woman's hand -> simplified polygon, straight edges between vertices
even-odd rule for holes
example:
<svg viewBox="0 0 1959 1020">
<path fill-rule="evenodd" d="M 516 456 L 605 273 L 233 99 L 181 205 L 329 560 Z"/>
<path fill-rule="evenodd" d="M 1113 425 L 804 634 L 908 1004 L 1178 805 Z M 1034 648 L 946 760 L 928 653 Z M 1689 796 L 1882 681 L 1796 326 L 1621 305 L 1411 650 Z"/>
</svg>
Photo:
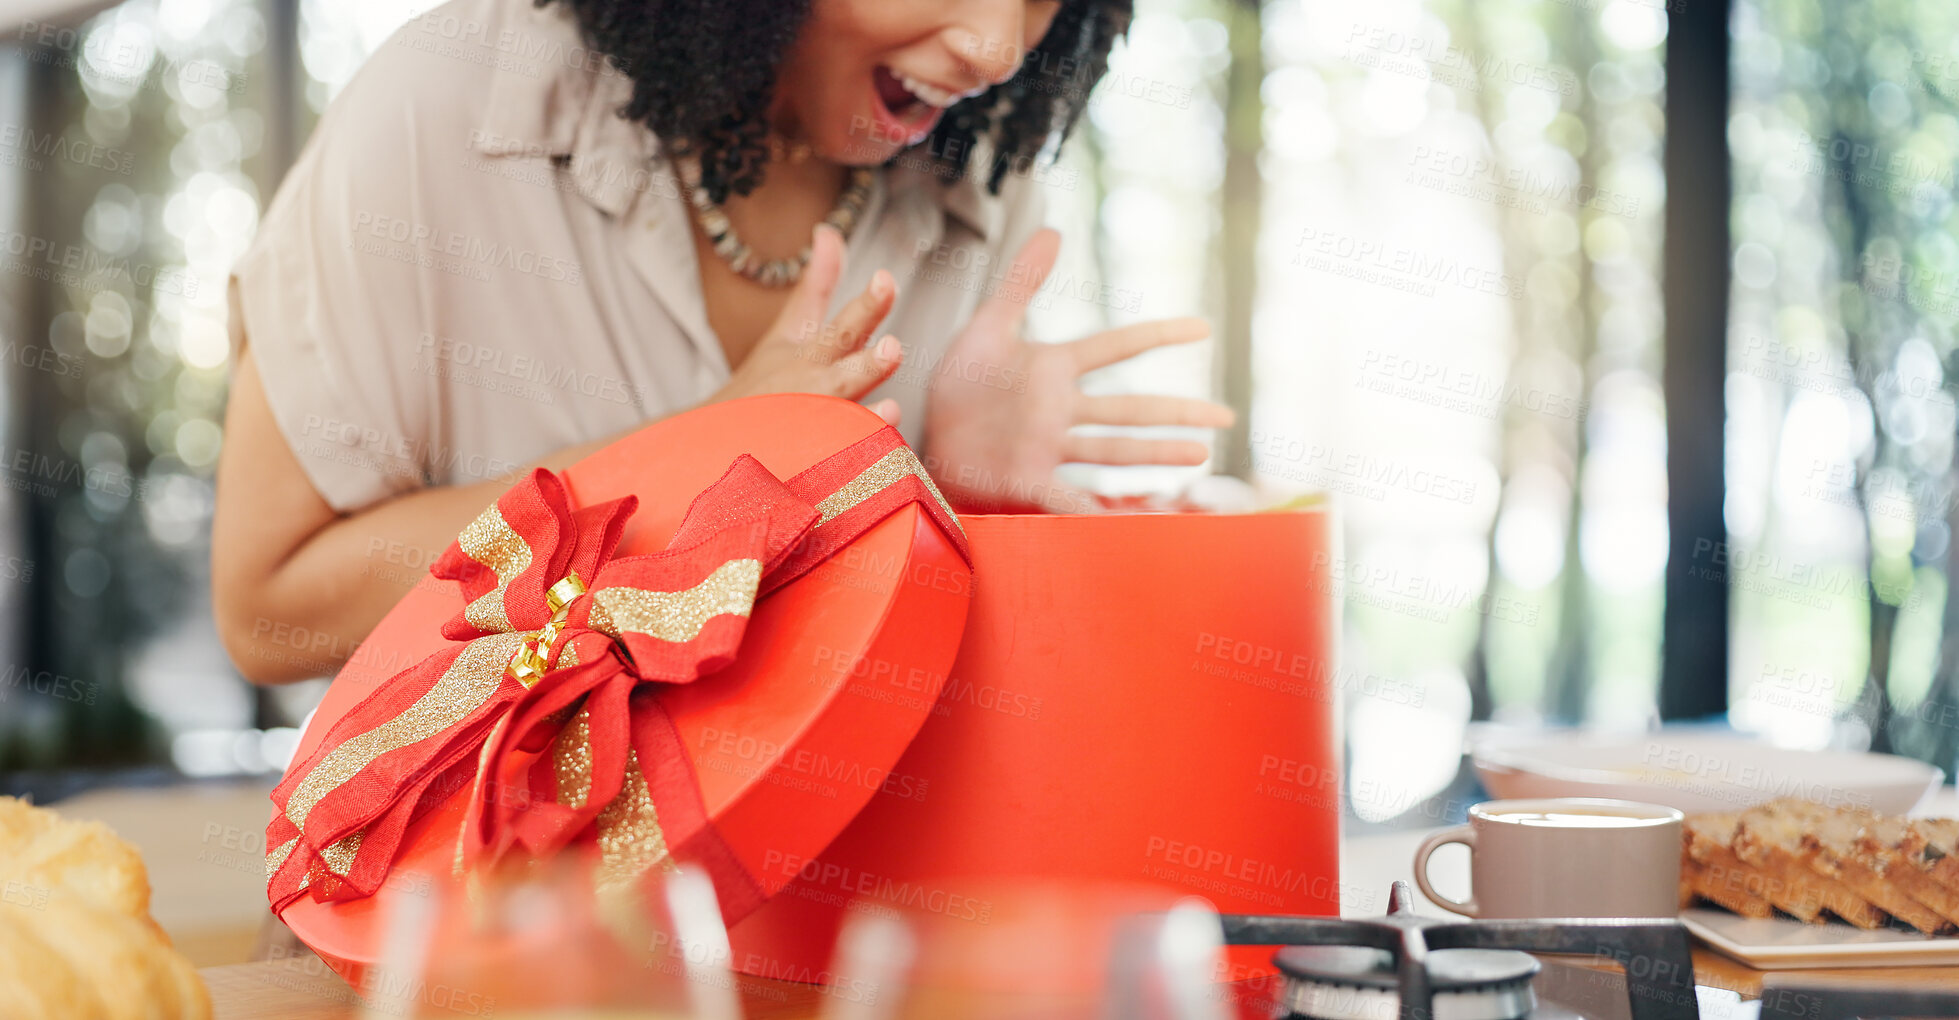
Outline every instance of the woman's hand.
<svg viewBox="0 0 1959 1020">
<path fill-rule="evenodd" d="M 817 393 L 857 400 L 888 378 L 902 364 L 903 350 L 897 338 L 887 335 L 868 347 L 865 342 L 891 309 L 896 289 L 891 273 L 879 269 L 866 288 L 826 325 L 822 319 L 842 270 L 843 240 L 838 230 L 823 223 L 813 233 L 810 258 L 800 280 L 773 324 L 708 403 L 764 393 L 793 392 Z M 898 404 L 884 399 L 870 408 L 891 424 L 897 424 Z"/>
<path fill-rule="evenodd" d="M 1088 494 L 1056 485 L 1053 474 L 1061 463 L 1195 465 L 1205 461 L 1209 449 L 1202 442 L 1070 434 L 1075 425 L 1229 427 L 1235 419 L 1231 409 L 1205 400 L 1153 395 L 1090 396 L 1080 391 L 1078 376 L 1157 347 L 1196 341 L 1210 335 L 1205 321 L 1188 318 L 1139 323 L 1059 344 L 1032 343 L 1020 337 L 1027 306 L 1054 266 L 1060 243 L 1059 233 L 1044 228 L 1021 249 L 1004 288 L 983 302 L 936 370 L 927 407 L 925 464 L 958 508 L 985 511 L 1041 510 L 1082 513 L 1092 508 Z"/>
</svg>

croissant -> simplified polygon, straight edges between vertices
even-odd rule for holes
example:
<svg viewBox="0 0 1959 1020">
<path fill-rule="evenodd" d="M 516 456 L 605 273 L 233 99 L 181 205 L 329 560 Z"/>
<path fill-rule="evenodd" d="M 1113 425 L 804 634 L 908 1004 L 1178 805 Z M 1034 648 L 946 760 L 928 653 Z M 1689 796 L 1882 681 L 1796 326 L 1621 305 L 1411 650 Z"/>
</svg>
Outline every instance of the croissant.
<svg viewBox="0 0 1959 1020">
<path fill-rule="evenodd" d="M 72 821 L 13 798 L 0 797 L 0 996 L 10 1020 L 209 1020 L 212 1011 L 208 993 L 188 960 L 176 951 L 148 913 L 149 887 L 146 871 L 137 850 L 100 823 Z"/>
</svg>

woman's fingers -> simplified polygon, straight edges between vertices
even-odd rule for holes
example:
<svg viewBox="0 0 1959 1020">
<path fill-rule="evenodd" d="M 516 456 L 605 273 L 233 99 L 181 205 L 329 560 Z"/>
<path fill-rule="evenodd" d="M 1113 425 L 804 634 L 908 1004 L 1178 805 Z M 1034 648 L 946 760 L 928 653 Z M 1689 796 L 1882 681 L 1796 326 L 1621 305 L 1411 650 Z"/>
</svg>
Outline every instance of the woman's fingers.
<svg viewBox="0 0 1959 1020">
<path fill-rule="evenodd" d="M 1191 317 L 1144 322 L 1105 331 L 1074 341 L 1067 345 L 1079 371 L 1084 372 L 1120 362 L 1157 347 L 1193 342 L 1208 337 L 1211 331 L 1208 323 L 1204 319 Z"/>
<path fill-rule="evenodd" d="M 874 344 L 868 345 L 840 359 L 822 370 L 820 385 L 833 395 L 855 401 L 884 381 L 903 363 L 903 347 L 895 337 L 886 335 Z"/>
<path fill-rule="evenodd" d="M 1113 436 L 1068 434 L 1062 445 L 1062 461 L 1068 463 L 1085 463 L 1111 465 L 1168 465 L 1187 466 L 1201 464 L 1209 457 L 1209 451 L 1205 444 L 1186 440 L 1163 440 Z"/>
<path fill-rule="evenodd" d="M 842 259 L 842 235 L 833 227 L 824 222 L 814 229 L 810 246 L 811 254 L 801 276 L 778 317 L 776 333 L 800 342 L 813 338 L 820 327 L 841 271 Z"/>
<path fill-rule="evenodd" d="M 1019 325 L 1025 316 L 1030 302 L 1054 267 L 1060 246 L 1060 234 L 1051 228 L 1043 228 L 1035 233 L 1021 249 L 1000 288 L 979 305 L 966 330 L 988 337 L 1017 337 Z"/>
<path fill-rule="evenodd" d="M 1083 395 L 1077 403 L 1076 423 L 1119 426 L 1181 426 L 1207 428 L 1228 428 L 1235 422 L 1235 415 L 1231 409 L 1223 405 L 1200 399 L 1152 395 L 1125 395 L 1091 396 Z"/>
<path fill-rule="evenodd" d="M 812 355 L 824 361 L 832 361 L 861 347 L 889 312 L 895 297 L 895 282 L 888 270 L 878 269 L 865 289 L 854 298 L 831 321 L 811 348 Z"/>
<path fill-rule="evenodd" d="M 895 400 L 885 398 L 868 405 L 868 409 L 879 416 L 888 425 L 895 428 L 901 424 L 901 407 Z"/>
</svg>

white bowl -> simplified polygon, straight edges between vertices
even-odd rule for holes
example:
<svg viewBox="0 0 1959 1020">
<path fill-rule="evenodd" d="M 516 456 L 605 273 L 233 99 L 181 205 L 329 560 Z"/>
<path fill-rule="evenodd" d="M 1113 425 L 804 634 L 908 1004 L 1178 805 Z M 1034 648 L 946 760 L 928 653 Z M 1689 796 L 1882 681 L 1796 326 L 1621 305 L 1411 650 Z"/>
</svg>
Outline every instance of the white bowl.
<svg viewBox="0 0 1959 1020">
<path fill-rule="evenodd" d="M 1630 800 L 1667 806 L 1691 813 L 1740 810 L 1778 797 L 1794 796 L 1830 805 L 1860 806 L 1888 814 L 1907 814 L 1924 802 L 1945 778 L 1942 770 L 1917 760 L 1892 755 L 1838 751 L 1807 751 L 1778 748 L 1738 735 L 1661 733 L 1647 735 L 1602 737 L 1596 734 L 1570 733 L 1522 742 L 1484 743 L 1472 747 L 1472 762 L 1485 787 L 1497 798 L 1591 797 Z"/>
</svg>

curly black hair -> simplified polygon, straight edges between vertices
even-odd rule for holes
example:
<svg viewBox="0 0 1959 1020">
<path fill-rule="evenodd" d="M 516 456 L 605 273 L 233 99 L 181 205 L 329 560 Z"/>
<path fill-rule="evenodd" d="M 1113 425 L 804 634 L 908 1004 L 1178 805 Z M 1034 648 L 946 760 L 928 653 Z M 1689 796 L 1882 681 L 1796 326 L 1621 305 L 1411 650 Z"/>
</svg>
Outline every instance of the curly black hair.
<svg viewBox="0 0 1959 1020">
<path fill-rule="evenodd" d="M 780 59 L 809 15 L 810 0 L 558 0 L 573 11 L 589 44 L 633 80 L 633 95 L 619 115 L 645 124 L 677 153 L 698 157 L 703 191 L 718 203 L 732 192 L 746 195 L 761 182 L 769 156 L 766 116 L 774 92 Z M 1011 80 L 953 106 L 921 145 L 927 166 L 949 181 L 964 175 L 982 140 L 991 164 L 984 169 L 988 189 L 996 194 L 1009 171 L 1047 155 L 1065 139 L 1084 109 L 1090 90 L 1106 71 L 1109 51 L 1132 17 L 1132 0 L 1064 0 L 1048 31 Z"/>
</svg>

